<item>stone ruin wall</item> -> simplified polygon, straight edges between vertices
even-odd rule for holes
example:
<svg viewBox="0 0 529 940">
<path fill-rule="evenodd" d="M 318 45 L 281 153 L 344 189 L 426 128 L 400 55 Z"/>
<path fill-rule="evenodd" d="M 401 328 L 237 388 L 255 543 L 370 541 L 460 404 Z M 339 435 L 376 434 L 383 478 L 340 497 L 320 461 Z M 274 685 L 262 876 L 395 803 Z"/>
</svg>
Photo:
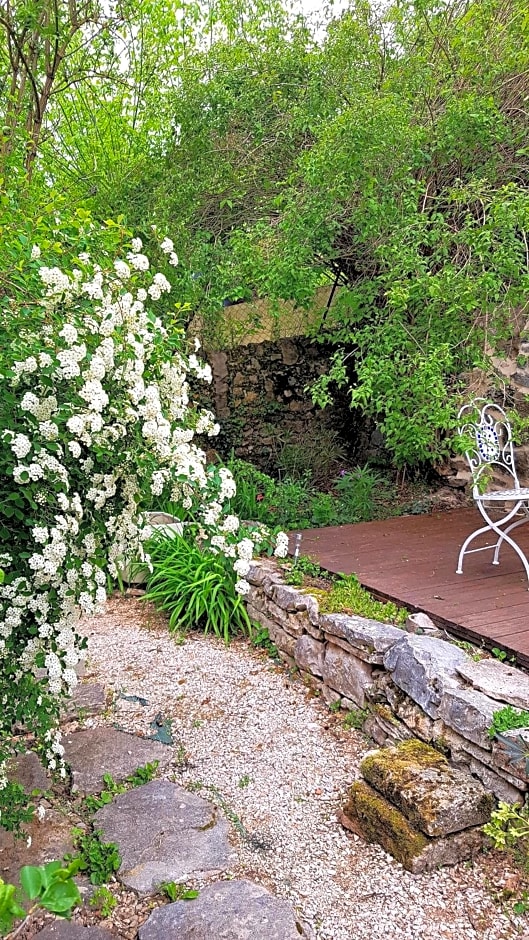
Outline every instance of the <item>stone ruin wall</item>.
<svg viewBox="0 0 529 940">
<path fill-rule="evenodd" d="M 212 368 L 213 379 L 209 390 L 199 392 L 201 402 L 213 410 L 222 427 L 217 447 L 225 459 L 233 449 L 235 455 L 250 461 L 265 471 L 278 464 L 282 446 L 289 443 L 305 445 L 307 450 L 318 447 L 318 440 L 325 448 L 326 430 L 339 433 L 339 441 L 349 458 L 364 462 L 367 457 L 382 451 L 382 437 L 362 420 L 362 426 L 351 411 L 345 394 L 337 398 L 335 405 L 323 411 L 313 404 L 308 387 L 329 368 L 332 348 L 300 336 L 236 346 L 220 351 L 206 350 L 206 357 Z"/>
<path fill-rule="evenodd" d="M 453 767 L 470 773 L 500 800 L 524 803 L 529 786 L 529 776 L 525 758 L 529 745 L 529 728 L 504 733 L 511 746 L 490 737 L 488 732 L 494 713 L 507 705 L 529 710 L 529 676 L 517 668 L 492 658 L 476 661 L 453 642 L 448 642 L 424 614 L 411 615 L 404 629 L 356 616 L 341 614 L 319 614 L 317 599 L 308 593 L 286 585 L 273 561 L 255 562 L 248 576 L 251 588 L 246 600 L 250 618 L 266 628 L 283 661 L 300 672 L 301 678 L 329 704 L 340 703 L 341 708 L 352 710 L 365 709 L 363 729 L 378 745 L 393 745 L 414 738 L 433 746 L 446 756 Z M 516 757 L 516 745 L 522 741 L 523 753 Z"/>
</svg>

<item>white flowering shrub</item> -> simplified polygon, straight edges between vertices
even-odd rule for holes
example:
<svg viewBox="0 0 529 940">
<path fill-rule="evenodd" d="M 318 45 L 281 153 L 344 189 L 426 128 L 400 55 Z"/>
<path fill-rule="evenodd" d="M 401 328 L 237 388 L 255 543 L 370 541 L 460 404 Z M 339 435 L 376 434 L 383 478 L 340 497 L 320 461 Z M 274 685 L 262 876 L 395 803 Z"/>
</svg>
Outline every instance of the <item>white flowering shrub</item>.
<svg viewBox="0 0 529 940">
<path fill-rule="evenodd" d="M 188 373 L 210 382 L 212 371 L 193 354 L 187 355 L 182 334 L 168 326 L 174 317 L 162 314 L 171 288 L 166 275 L 152 270 L 138 238 L 122 249 L 122 230 L 96 232 L 88 219 L 76 227 L 73 247 L 47 236 L 53 260 L 62 254 L 66 264 L 44 264 L 45 247 L 19 242 L 13 252 L 14 266 L 0 275 L 0 312 L 2 329 L 0 427 L 0 565 L 5 573 L 0 589 L 0 805 L 7 786 L 4 770 L 18 733 L 30 730 L 49 769 L 61 769 L 62 748 L 57 730 L 60 700 L 74 689 L 82 644 L 78 629 L 79 617 L 101 609 L 109 583 L 131 559 L 145 560 L 143 544 L 152 533 L 141 512 L 156 500 L 169 499 L 192 521 L 200 544 L 233 557 L 238 589 L 243 594 L 253 548 L 251 540 L 237 541 L 238 519 L 223 514 L 223 503 L 234 494 L 234 481 L 228 469 L 207 466 L 205 453 L 195 435 L 213 436 L 219 431 L 213 415 L 190 401 Z M 166 238 L 161 246 L 171 264 L 178 263 L 171 240 Z M 99 257 L 78 247 L 93 241 L 101 248 Z"/>
</svg>

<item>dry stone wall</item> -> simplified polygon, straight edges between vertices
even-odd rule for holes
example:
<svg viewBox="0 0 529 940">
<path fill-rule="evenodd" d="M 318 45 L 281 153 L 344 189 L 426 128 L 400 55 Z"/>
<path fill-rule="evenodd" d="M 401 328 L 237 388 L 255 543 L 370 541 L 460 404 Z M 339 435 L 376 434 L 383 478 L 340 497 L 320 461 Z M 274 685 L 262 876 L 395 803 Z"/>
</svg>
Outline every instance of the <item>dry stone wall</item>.
<svg viewBox="0 0 529 940">
<path fill-rule="evenodd" d="M 201 402 L 213 410 L 221 425 L 221 432 L 216 444 L 224 457 L 233 449 L 238 456 L 251 461 L 265 471 L 275 466 L 281 466 L 281 451 L 284 444 L 303 445 L 309 461 L 311 453 L 317 466 L 325 450 L 330 451 L 334 441 L 351 457 L 362 461 L 383 452 L 382 436 L 364 419 L 360 419 L 352 413 L 345 393 L 338 392 L 335 405 L 323 412 L 313 404 L 309 388 L 321 374 L 328 371 L 332 350 L 328 345 L 315 343 L 303 336 L 249 344 L 218 351 L 207 350 L 206 356 L 212 368 L 213 380 L 209 390 L 197 389 Z"/>
<path fill-rule="evenodd" d="M 506 733 L 499 739 L 491 739 L 488 732 L 494 712 L 508 705 L 529 710 L 529 677 L 519 669 L 493 659 L 474 660 L 461 648 L 438 636 L 415 632 L 427 628 L 418 614 L 410 619 L 406 630 L 364 618 L 342 614 L 320 614 L 316 598 L 301 590 L 285 585 L 276 566 L 267 560 L 254 564 L 248 576 L 251 586 L 247 599 L 248 612 L 253 620 L 266 627 L 283 660 L 299 669 L 304 680 L 319 692 L 327 703 L 339 702 L 344 710 L 365 709 L 363 729 L 378 745 L 394 745 L 415 737 L 433 746 L 447 757 L 452 767 L 468 771 L 500 800 L 524 802 L 529 785 L 529 770 L 526 759 L 529 741 L 529 728 Z"/>
</svg>

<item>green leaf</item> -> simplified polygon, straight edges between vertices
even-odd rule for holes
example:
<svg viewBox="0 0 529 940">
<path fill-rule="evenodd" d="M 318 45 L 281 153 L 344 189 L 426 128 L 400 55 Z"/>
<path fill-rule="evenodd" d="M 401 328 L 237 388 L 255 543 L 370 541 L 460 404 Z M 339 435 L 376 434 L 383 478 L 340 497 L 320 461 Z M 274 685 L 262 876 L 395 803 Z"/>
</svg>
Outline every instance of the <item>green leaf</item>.
<svg viewBox="0 0 529 940">
<path fill-rule="evenodd" d="M 32 866 L 23 866 L 20 872 L 20 880 L 23 888 L 29 899 L 33 900 L 39 896 L 44 884 L 43 872 L 40 867 Z"/>
</svg>

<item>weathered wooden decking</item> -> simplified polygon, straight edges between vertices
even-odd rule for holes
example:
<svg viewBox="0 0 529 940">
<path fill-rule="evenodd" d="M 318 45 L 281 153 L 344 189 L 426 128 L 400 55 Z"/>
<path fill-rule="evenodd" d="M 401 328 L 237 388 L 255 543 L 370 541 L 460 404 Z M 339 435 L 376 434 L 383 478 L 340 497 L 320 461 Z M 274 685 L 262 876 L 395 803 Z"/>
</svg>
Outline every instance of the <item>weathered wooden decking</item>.
<svg viewBox="0 0 529 940">
<path fill-rule="evenodd" d="M 519 558 L 509 546 L 503 546 L 498 567 L 492 565 L 492 551 L 465 556 L 462 576 L 455 573 L 459 548 L 468 534 L 478 528 L 481 516 L 474 508 L 425 515 L 396 517 L 388 520 L 303 531 L 300 553 L 309 555 L 323 567 L 333 572 L 356 573 L 361 583 L 379 597 L 391 599 L 412 609 L 425 611 L 437 623 L 460 637 L 492 647 L 500 647 L 516 655 L 521 664 L 529 667 L 529 585 Z M 529 523 L 517 529 L 516 536 L 521 547 L 529 556 Z M 475 544 L 493 544 L 490 538 Z"/>
</svg>

